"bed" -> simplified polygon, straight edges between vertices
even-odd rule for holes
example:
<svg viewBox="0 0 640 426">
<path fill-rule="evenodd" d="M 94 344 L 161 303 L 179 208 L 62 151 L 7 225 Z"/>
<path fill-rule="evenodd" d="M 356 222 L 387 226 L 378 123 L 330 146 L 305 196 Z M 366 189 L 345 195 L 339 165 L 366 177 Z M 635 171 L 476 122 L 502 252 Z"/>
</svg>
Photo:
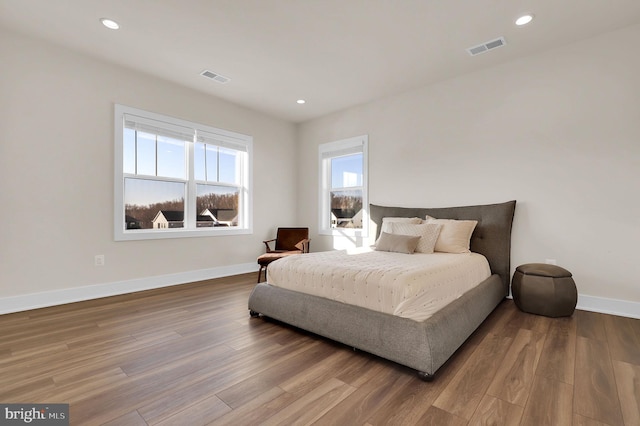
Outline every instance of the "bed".
<svg viewBox="0 0 640 426">
<path fill-rule="evenodd" d="M 376 240 L 380 235 L 383 219 L 390 217 L 423 218 L 428 215 L 440 219 L 474 220 L 478 222 L 471 237 L 470 250 L 485 257 L 490 269 L 489 276 L 481 282 L 423 320 L 416 320 L 289 289 L 275 286 L 267 282 L 258 284 L 249 296 L 248 307 L 253 318 L 263 315 L 415 369 L 422 380 L 432 380 L 436 372 L 455 352 L 509 293 L 511 230 L 516 201 L 495 204 L 442 208 L 413 208 L 370 205 L 370 219 L 375 224 Z"/>
</svg>

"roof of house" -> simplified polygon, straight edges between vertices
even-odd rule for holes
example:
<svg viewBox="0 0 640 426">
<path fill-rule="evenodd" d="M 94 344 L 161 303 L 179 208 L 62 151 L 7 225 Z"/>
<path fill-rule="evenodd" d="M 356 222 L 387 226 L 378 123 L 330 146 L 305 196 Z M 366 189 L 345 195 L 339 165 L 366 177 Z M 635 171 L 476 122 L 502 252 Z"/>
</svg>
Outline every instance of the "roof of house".
<svg viewBox="0 0 640 426">
<path fill-rule="evenodd" d="M 234 220 L 237 216 L 237 210 L 233 209 L 223 209 L 207 208 L 201 212 L 201 215 L 213 215 L 217 221 L 230 221 Z"/>
<path fill-rule="evenodd" d="M 184 211 L 164 210 L 162 210 L 158 213 L 163 215 L 165 219 L 169 222 L 176 222 L 183 221 L 184 219 Z"/>
<path fill-rule="evenodd" d="M 345 209 L 333 208 L 335 209 L 331 209 L 332 214 L 337 218 L 353 218 L 356 214 L 357 213 L 355 209 Z"/>
<path fill-rule="evenodd" d="M 229 221 L 234 220 L 237 216 L 237 211 L 233 209 L 218 209 L 215 215 L 219 222 L 220 221 Z"/>
</svg>

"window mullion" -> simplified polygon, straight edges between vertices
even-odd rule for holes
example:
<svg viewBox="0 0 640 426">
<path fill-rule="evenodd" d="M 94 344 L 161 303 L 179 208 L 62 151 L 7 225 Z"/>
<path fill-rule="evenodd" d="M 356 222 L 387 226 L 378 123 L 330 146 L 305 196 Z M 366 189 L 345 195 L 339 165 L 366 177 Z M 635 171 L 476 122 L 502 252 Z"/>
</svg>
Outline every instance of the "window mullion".
<svg viewBox="0 0 640 426">
<path fill-rule="evenodd" d="M 195 181 L 195 142 L 187 142 L 186 146 L 188 151 L 186 160 L 187 164 L 186 168 L 188 173 L 187 188 L 187 197 L 185 201 L 186 216 L 188 219 L 186 225 L 187 229 L 195 229 L 197 226 L 197 216 L 200 212 L 197 212 L 197 189 Z"/>
<path fill-rule="evenodd" d="M 216 148 L 216 157 L 217 165 L 216 170 L 217 174 L 216 178 L 216 182 L 220 182 L 220 148 L 218 145 Z"/>
<path fill-rule="evenodd" d="M 134 130 L 134 173 L 137 174 L 138 172 L 138 132 Z"/>
<path fill-rule="evenodd" d="M 205 142 L 204 145 L 204 150 L 203 154 L 204 158 L 204 180 L 205 182 L 208 181 L 208 174 L 207 155 L 207 146 L 208 146 Z"/>
<path fill-rule="evenodd" d="M 158 176 L 158 135 L 154 135 L 155 137 L 154 153 L 155 155 L 155 176 Z"/>
</svg>

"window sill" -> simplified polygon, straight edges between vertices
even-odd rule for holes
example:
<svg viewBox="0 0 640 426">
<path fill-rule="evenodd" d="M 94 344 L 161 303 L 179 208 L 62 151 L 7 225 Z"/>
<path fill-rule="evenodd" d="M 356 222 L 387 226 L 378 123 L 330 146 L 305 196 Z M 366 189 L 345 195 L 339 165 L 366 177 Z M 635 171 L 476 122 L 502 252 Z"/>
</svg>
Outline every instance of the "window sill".
<svg viewBox="0 0 640 426">
<path fill-rule="evenodd" d="M 233 229 L 214 228 L 205 230 L 199 229 L 190 230 L 188 229 L 170 229 L 159 231 L 145 230 L 135 231 L 117 232 L 114 236 L 115 241 L 155 240 L 159 239 L 186 238 L 223 236 L 234 235 L 244 235 L 253 234 L 252 229 L 245 228 Z"/>
</svg>

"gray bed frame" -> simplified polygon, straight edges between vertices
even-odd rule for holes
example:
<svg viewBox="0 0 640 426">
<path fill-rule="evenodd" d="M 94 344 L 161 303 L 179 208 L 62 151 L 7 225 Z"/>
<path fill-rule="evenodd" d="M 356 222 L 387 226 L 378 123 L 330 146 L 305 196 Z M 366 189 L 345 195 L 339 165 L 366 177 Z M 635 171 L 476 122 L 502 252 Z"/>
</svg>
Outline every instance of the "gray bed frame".
<svg viewBox="0 0 640 426">
<path fill-rule="evenodd" d="M 508 294 L 510 278 L 510 262 L 511 232 L 516 200 L 498 204 L 442 208 L 413 208 L 370 205 L 370 218 L 377 225 L 376 239 L 379 235 L 383 217 L 424 217 L 428 215 L 438 218 L 467 219 L 479 221 L 471 238 L 471 251 L 483 254 L 488 260 L 492 275 L 479 285 L 434 314 L 429 318 L 420 322 L 289 290 L 276 287 L 266 283 L 257 284 L 249 298 L 248 305 L 252 317 L 263 315 L 415 369 L 423 380 L 432 380 L 436 371 L 443 365 Z"/>
</svg>

